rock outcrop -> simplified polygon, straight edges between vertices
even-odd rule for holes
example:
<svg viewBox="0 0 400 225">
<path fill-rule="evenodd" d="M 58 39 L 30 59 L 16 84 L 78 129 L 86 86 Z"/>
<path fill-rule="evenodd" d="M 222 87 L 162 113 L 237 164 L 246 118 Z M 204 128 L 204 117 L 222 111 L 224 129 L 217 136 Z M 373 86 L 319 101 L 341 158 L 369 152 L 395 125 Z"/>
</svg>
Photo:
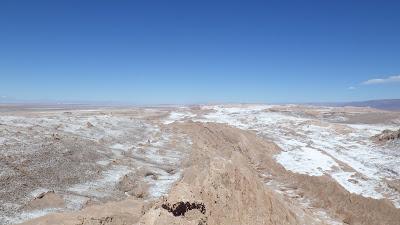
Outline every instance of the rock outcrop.
<svg viewBox="0 0 400 225">
<path fill-rule="evenodd" d="M 389 130 L 385 130 L 381 133 L 372 137 L 374 138 L 372 139 L 382 142 L 394 140 L 400 140 L 400 129 L 396 131 Z"/>
</svg>

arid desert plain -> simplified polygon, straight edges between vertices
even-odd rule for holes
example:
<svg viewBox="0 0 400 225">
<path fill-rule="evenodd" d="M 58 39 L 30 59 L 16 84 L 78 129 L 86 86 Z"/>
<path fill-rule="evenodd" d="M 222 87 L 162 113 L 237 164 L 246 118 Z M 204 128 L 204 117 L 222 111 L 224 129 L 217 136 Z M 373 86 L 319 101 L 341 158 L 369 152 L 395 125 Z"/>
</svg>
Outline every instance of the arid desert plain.
<svg viewBox="0 0 400 225">
<path fill-rule="evenodd" d="M 37 107 L 0 105 L 0 224 L 49 225 L 129 225 L 176 224 L 211 225 L 246 224 L 250 225 L 267 224 L 281 225 L 288 224 L 329 224 L 400 225 L 400 112 L 358 107 L 334 107 L 291 105 L 232 104 L 228 105 L 163 106 L 157 107 Z"/>
</svg>

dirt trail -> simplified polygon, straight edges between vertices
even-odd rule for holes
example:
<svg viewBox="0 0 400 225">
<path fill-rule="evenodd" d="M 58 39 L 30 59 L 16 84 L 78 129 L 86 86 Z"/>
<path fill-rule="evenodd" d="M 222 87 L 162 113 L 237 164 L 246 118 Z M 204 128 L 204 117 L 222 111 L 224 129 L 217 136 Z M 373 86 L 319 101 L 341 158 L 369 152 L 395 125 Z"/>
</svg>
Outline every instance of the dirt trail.
<svg viewBox="0 0 400 225">
<path fill-rule="evenodd" d="M 276 145 L 260 138 L 254 133 L 219 124 L 186 122 L 168 125 L 174 129 L 182 131 L 190 136 L 193 143 L 191 152 L 185 160 L 182 178 L 172 187 L 167 196 L 153 202 L 149 202 L 130 198 L 123 201 L 88 207 L 81 212 L 52 214 L 24 223 L 24 225 L 48 225 L 52 224 L 75 225 L 120 225 L 139 224 L 143 225 L 162 224 L 192 224 L 197 225 L 206 224 L 210 225 L 219 224 L 274 224 L 278 225 L 291 224 L 328 224 L 333 221 L 316 215 L 317 209 L 321 208 L 348 224 L 397 224 L 400 219 L 400 210 L 395 208 L 389 201 L 365 198 L 358 195 L 351 194 L 328 177 L 324 176 L 308 176 L 295 174 L 286 170 L 274 160 L 273 156 L 280 151 Z M 282 183 L 297 191 L 301 198 L 307 198 L 312 200 L 311 206 L 307 207 L 301 205 L 297 199 L 291 199 L 283 196 L 269 187 L 266 183 L 272 180 Z"/>
</svg>

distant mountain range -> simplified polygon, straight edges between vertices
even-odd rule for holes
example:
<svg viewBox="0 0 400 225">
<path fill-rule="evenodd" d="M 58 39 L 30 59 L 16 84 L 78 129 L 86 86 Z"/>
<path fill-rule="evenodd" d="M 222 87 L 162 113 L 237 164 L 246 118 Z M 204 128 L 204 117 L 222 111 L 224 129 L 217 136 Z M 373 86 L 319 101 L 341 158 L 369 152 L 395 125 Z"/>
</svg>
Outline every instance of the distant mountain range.
<svg viewBox="0 0 400 225">
<path fill-rule="evenodd" d="M 343 103 L 342 106 L 348 106 L 365 107 L 369 107 L 386 110 L 400 110 L 400 99 L 383 99 L 381 100 L 374 100 L 355 102 Z"/>
<path fill-rule="evenodd" d="M 350 102 L 330 103 L 311 103 L 311 105 L 328 106 L 333 106 L 342 107 L 346 106 L 363 107 L 368 107 L 385 110 L 400 111 L 400 99 L 381 99 L 377 100 L 359 101 L 354 102 Z"/>
</svg>

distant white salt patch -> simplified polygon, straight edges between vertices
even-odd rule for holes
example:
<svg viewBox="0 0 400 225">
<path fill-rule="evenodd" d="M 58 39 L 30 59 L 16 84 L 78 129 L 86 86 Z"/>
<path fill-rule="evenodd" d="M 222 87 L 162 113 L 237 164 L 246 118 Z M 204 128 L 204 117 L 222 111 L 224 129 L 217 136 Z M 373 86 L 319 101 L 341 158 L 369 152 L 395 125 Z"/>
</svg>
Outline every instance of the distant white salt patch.
<svg viewBox="0 0 400 225">
<path fill-rule="evenodd" d="M 124 166 L 116 166 L 111 169 L 106 171 L 102 173 L 102 178 L 97 180 L 75 185 L 68 189 L 70 191 L 77 194 L 82 195 L 100 198 L 106 197 L 110 195 L 114 191 L 114 187 L 120 179 L 131 171 L 128 167 Z"/>
<path fill-rule="evenodd" d="M 344 122 L 348 121 L 348 118 L 341 116 L 338 116 L 334 117 L 330 120 L 337 122 Z"/>
<path fill-rule="evenodd" d="M 306 147 L 307 145 L 308 144 L 301 141 L 293 139 L 289 139 L 287 140 L 281 141 L 278 143 L 279 147 L 283 148 L 281 149 L 286 149 L 286 150 L 302 147 Z"/>
<path fill-rule="evenodd" d="M 130 149 L 134 147 L 134 145 L 124 144 L 120 144 L 118 143 L 111 146 L 112 149 L 124 150 L 125 151 Z"/>
<path fill-rule="evenodd" d="M 108 166 L 110 163 L 110 161 L 104 160 L 99 160 L 101 161 L 97 161 L 96 163 L 103 166 Z"/>
<path fill-rule="evenodd" d="M 118 144 L 111 145 L 110 147 L 112 151 L 112 152 L 115 156 L 116 157 L 122 157 L 124 156 L 124 152 L 126 152 L 134 147 L 134 145 L 126 144 L 122 144 L 116 143 Z"/>
<path fill-rule="evenodd" d="M 271 108 L 273 106 L 267 105 L 249 105 L 251 106 L 235 107 L 215 106 L 209 108 L 215 110 L 215 111 L 207 114 L 202 117 L 205 119 L 198 119 L 195 121 L 204 122 L 211 122 L 224 123 L 243 129 L 254 129 L 258 130 L 261 128 L 258 126 L 263 126 L 282 125 L 282 123 L 299 123 L 304 121 L 304 119 L 288 115 L 272 112 L 265 112 L 264 110 Z"/>
<path fill-rule="evenodd" d="M 187 118 L 192 118 L 196 116 L 197 115 L 190 112 L 171 112 L 169 116 L 168 115 L 168 119 L 163 122 L 163 124 L 169 124 L 173 123 L 177 121 L 180 121 Z"/>
<path fill-rule="evenodd" d="M 383 195 L 374 190 L 376 186 L 377 188 L 378 184 L 372 180 L 365 180 L 359 179 L 355 177 L 355 172 L 347 172 L 341 171 L 343 172 L 336 172 L 330 175 L 338 182 L 338 183 L 351 193 L 357 194 L 366 197 L 370 197 L 375 199 L 379 199 L 383 198 Z"/>
<path fill-rule="evenodd" d="M 247 127 L 246 124 L 241 122 L 241 121 L 234 117 L 221 111 L 218 111 L 216 112 L 204 115 L 204 119 L 199 119 L 194 121 L 204 122 L 208 122 L 225 123 L 230 125 L 233 126 L 241 128 L 245 128 Z"/>
<path fill-rule="evenodd" d="M 46 193 L 50 192 L 52 190 L 50 190 L 46 188 L 39 188 L 37 189 L 36 189 L 30 193 L 30 197 L 33 198 L 37 198 Z"/>
<path fill-rule="evenodd" d="M 74 210 L 78 210 L 82 209 L 85 204 L 90 200 L 90 198 L 83 196 L 69 194 L 62 196 L 64 197 L 64 201 L 67 209 Z"/>
<path fill-rule="evenodd" d="M 48 208 L 44 209 L 36 210 L 24 212 L 15 217 L 4 217 L 4 219 L 6 222 L 6 224 L 17 224 L 22 223 L 26 221 L 44 216 L 48 214 L 58 212 L 62 210 L 61 208 Z M 1 219 L 0 221 L 1 223 Z"/>
<path fill-rule="evenodd" d="M 5 143 L 6 139 L 7 138 L 1 137 L 0 138 L 0 145 L 3 145 Z"/>
<path fill-rule="evenodd" d="M 397 126 L 383 125 L 378 125 L 360 124 L 347 124 L 347 126 L 352 127 L 350 128 L 356 129 L 358 133 L 362 133 L 361 132 L 369 136 L 377 135 L 386 129 L 398 129 L 398 127 Z"/>
<path fill-rule="evenodd" d="M 35 119 L 23 117 L 11 116 L 0 116 L 0 123 L 3 124 L 11 126 L 22 127 L 28 127 L 32 126 L 32 124 L 35 120 Z"/>
<path fill-rule="evenodd" d="M 317 150 L 307 147 L 301 147 L 301 150 L 293 151 L 284 151 L 277 155 L 276 158 L 277 162 L 281 164 L 287 170 L 298 173 L 313 176 L 321 176 L 325 174 L 325 172 L 330 171 L 335 167 L 340 167 L 332 158 L 325 154 L 324 154 Z"/>
<path fill-rule="evenodd" d="M 162 173 L 157 176 L 157 180 L 149 180 L 152 178 L 147 178 L 147 181 L 150 185 L 148 192 L 149 192 L 149 196 L 153 198 L 158 198 L 167 194 L 173 183 L 177 181 L 180 177 L 181 175 L 181 171 L 171 175 L 163 171 L 160 172 Z"/>
</svg>

